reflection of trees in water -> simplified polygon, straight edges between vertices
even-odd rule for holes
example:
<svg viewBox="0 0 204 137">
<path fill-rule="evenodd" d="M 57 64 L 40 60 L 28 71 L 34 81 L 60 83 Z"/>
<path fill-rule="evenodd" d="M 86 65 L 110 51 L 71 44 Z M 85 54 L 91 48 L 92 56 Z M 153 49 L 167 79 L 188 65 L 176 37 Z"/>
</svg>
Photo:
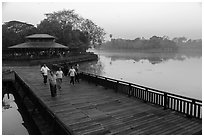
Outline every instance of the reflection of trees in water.
<svg viewBox="0 0 204 137">
<path fill-rule="evenodd" d="M 197 52 L 192 52 L 189 50 L 190 51 L 175 52 L 168 52 L 164 53 L 158 52 L 101 52 L 97 54 L 108 57 L 111 59 L 109 63 L 112 65 L 112 62 L 116 60 L 134 60 L 134 63 L 137 62 L 144 60 L 148 60 L 151 64 L 156 64 L 168 61 L 169 60 L 178 60 L 182 61 L 186 59 L 187 58 L 200 58 L 202 55 L 202 51 L 201 54 L 196 51 Z M 80 70 L 82 71 L 100 75 L 104 75 L 104 70 L 105 64 L 99 59 L 98 61 L 94 61 L 82 63 L 80 65 Z"/>
<path fill-rule="evenodd" d="M 184 60 L 187 58 L 199 58 L 203 55 L 197 52 L 193 53 L 189 51 L 185 52 L 177 53 L 172 52 L 160 53 L 152 53 L 150 52 L 146 53 L 142 52 L 144 53 L 137 52 L 133 53 L 125 53 L 127 54 L 123 53 L 113 54 L 105 55 L 111 58 L 111 61 L 114 61 L 119 59 L 122 60 L 132 59 L 136 61 L 137 62 L 139 62 L 141 60 L 147 60 L 152 64 L 156 64 L 170 60 L 170 59 L 183 61 Z"/>
<path fill-rule="evenodd" d="M 97 61 L 93 61 L 80 64 L 80 70 L 83 71 L 88 72 L 94 74 L 101 75 L 105 72 L 103 72 L 104 68 L 104 64 L 99 60 Z"/>
</svg>

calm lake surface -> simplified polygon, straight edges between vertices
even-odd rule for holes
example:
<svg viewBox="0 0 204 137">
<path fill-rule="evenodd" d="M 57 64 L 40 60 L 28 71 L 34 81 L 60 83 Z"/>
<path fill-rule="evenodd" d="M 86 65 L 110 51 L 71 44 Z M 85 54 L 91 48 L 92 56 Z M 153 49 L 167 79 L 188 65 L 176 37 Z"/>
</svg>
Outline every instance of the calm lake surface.
<svg viewBox="0 0 204 137">
<path fill-rule="evenodd" d="M 29 135 L 28 131 L 27 130 L 24 125 L 24 121 L 19 111 L 18 112 L 18 107 L 16 103 L 15 104 L 15 99 L 13 95 L 14 94 L 9 94 L 9 98 L 7 94 L 5 94 L 3 100 L 2 113 L 2 135 Z"/>
<path fill-rule="evenodd" d="M 168 92 L 202 100 L 202 54 L 199 55 L 195 54 L 168 53 L 153 53 L 119 52 L 109 52 L 99 51 L 95 50 L 94 52 L 99 55 L 98 61 L 86 63 L 81 64 L 80 68 L 84 71 L 104 76 L 126 81 L 137 84 Z"/>
</svg>

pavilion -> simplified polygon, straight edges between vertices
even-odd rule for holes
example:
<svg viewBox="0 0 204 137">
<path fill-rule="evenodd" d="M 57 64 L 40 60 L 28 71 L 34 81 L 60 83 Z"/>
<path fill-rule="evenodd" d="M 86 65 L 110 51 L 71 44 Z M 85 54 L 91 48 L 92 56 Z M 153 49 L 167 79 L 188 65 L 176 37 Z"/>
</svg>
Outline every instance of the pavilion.
<svg viewBox="0 0 204 137">
<path fill-rule="evenodd" d="M 14 53 L 18 55 L 28 55 L 33 57 L 34 56 L 47 56 L 59 54 L 59 53 L 67 51 L 69 49 L 68 47 L 55 42 L 55 37 L 47 34 L 36 34 L 32 35 L 25 37 L 27 42 L 23 43 L 9 47 L 10 50 Z"/>
</svg>

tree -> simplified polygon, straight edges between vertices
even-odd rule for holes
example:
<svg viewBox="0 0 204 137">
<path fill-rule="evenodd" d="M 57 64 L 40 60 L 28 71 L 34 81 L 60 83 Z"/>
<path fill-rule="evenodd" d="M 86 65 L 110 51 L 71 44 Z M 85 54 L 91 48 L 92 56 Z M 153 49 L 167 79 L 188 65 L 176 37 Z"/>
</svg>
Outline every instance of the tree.
<svg viewBox="0 0 204 137">
<path fill-rule="evenodd" d="M 11 22 L 7 22 L 2 25 L 2 46 L 3 46 L 2 48 L 3 50 L 8 48 L 10 46 L 18 44 L 23 43 L 25 39 L 25 36 L 33 34 L 37 32 L 37 30 L 35 26 L 31 24 L 23 23 L 25 22 L 15 21 L 9 21 Z"/>
<path fill-rule="evenodd" d="M 95 24 L 90 20 L 89 19 L 85 19 L 76 14 L 74 10 L 64 10 L 56 12 L 50 13 L 45 14 L 46 17 L 38 26 L 39 31 L 44 29 L 43 33 L 44 32 L 48 31 L 48 34 L 53 33 L 55 34 L 52 34 L 58 38 L 58 42 L 71 47 L 77 46 L 77 48 L 85 47 L 88 48 L 90 42 L 95 43 L 100 43 L 104 41 L 104 37 L 105 33 L 104 30 Z M 84 46 L 79 46 L 82 45 Z"/>
<path fill-rule="evenodd" d="M 178 37 L 171 39 L 179 45 L 183 45 L 187 40 L 187 38 L 185 37 Z"/>
<path fill-rule="evenodd" d="M 75 30 L 80 28 L 81 21 L 84 19 L 81 17 L 77 14 L 76 14 L 74 10 L 63 10 L 61 11 L 50 13 L 45 14 L 48 21 L 56 21 L 61 25 L 61 29 L 67 28 L 66 27 L 67 25 L 72 26 L 72 29 Z"/>
<path fill-rule="evenodd" d="M 84 32 L 85 32 L 89 35 L 89 39 L 92 43 L 93 44 L 98 43 L 96 44 L 100 44 L 104 41 L 104 37 L 106 33 L 105 33 L 104 29 L 101 28 L 95 24 L 90 20 L 88 19 L 86 19 L 82 21 L 80 29 Z"/>
<path fill-rule="evenodd" d="M 38 26 L 37 24 L 37 28 L 39 33 L 43 33 L 51 35 L 56 37 L 56 42 L 60 43 L 65 45 L 65 42 L 63 40 L 63 34 L 62 36 L 63 31 L 60 24 L 58 24 L 60 23 L 54 20 L 50 20 L 50 22 L 48 19 L 44 19 Z"/>
<path fill-rule="evenodd" d="M 112 39 L 112 34 L 108 35 L 110 36 L 110 39 Z"/>
</svg>

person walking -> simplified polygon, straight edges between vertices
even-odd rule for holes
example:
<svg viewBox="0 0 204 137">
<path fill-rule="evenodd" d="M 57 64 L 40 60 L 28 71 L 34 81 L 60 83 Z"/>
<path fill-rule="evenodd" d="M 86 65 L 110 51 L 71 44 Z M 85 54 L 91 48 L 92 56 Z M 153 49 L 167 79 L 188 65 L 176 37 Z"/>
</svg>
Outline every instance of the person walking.
<svg viewBox="0 0 204 137">
<path fill-rule="evenodd" d="M 71 85 L 71 82 L 74 86 L 74 80 L 76 72 L 74 68 L 73 67 L 72 65 L 70 69 L 69 69 L 70 83 Z"/>
<path fill-rule="evenodd" d="M 41 70 L 40 70 L 43 77 L 43 82 L 46 86 L 47 82 L 48 71 L 50 71 L 50 70 L 46 65 L 45 63 L 41 68 Z"/>
<path fill-rule="evenodd" d="M 53 97 L 57 96 L 57 92 L 56 83 L 56 76 L 53 71 L 50 71 L 49 80 L 50 85 L 51 97 Z"/>
<path fill-rule="evenodd" d="M 75 77 L 75 82 L 78 82 L 79 84 L 79 64 L 76 64 L 75 67 L 76 74 Z"/>
<path fill-rule="evenodd" d="M 57 87 L 60 92 L 61 90 L 62 79 L 64 75 L 62 70 L 61 69 L 60 67 L 59 69 L 56 73 L 57 81 Z"/>
</svg>

